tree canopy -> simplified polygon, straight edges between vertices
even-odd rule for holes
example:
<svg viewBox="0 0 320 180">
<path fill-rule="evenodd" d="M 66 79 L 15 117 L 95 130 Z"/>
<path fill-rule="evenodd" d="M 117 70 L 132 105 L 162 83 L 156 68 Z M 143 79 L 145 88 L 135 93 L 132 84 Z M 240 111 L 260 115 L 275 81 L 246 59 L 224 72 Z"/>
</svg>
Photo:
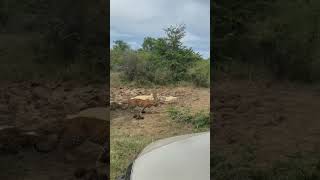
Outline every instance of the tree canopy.
<svg viewBox="0 0 320 180">
<path fill-rule="evenodd" d="M 141 83 L 150 83 L 161 84 L 174 83 L 184 81 L 191 81 L 193 80 L 202 81 L 202 83 L 197 83 L 207 87 L 209 83 L 209 66 L 204 66 L 196 62 L 200 61 L 204 61 L 200 54 L 193 51 L 194 49 L 184 46 L 182 40 L 185 35 L 186 26 L 182 24 L 180 25 L 174 25 L 164 29 L 165 33 L 164 37 L 155 38 L 151 37 L 145 37 L 140 49 L 135 51 L 130 48 L 129 45 L 122 41 L 117 41 L 116 40 L 111 52 L 111 66 L 117 70 L 121 69 L 124 75 L 124 79 L 127 79 L 131 81 L 144 81 Z M 201 74 L 201 71 L 192 70 L 196 66 L 201 66 L 202 71 L 206 75 L 201 75 L 201 80 L 195 75 L 196 72 Z M 208 64 L 210 62 L 204 62 Z"/>
</svg>

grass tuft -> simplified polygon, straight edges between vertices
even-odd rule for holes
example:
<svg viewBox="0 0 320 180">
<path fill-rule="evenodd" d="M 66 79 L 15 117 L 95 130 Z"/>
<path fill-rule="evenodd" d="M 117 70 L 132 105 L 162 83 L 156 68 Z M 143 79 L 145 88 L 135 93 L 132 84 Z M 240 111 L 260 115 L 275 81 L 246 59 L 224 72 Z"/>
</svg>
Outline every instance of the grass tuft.
<svg viewBox="0 0 320 180">
<path fill-rule="evenodd" d="M 180 123 L 190 124 L 196 129 L 210 128 L 210 118 L 209 113 L 206 112 L 202 110 L 202 111 L 197 112 L 194 114 L 192 114 L 188 108 L 183 108 L 170 107 L 167 111 L 170 118 L 174 121 Z"/>
</svg>

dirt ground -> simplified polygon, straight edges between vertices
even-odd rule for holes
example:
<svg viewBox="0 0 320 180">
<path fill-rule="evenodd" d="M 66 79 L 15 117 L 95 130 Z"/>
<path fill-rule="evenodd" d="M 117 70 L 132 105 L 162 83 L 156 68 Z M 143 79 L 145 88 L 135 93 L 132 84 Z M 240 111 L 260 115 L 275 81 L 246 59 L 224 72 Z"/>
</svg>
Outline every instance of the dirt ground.
<svg viewBox="0 0 320 180">
<path fill-rule="evenodd" d="M 2 82 L 0 86 L 0 127 L 8 126 L 14 126 L 21 130 L 33 130 L 56 121 L 64 118 L 68 115 L 76 113 L 84 109 L 92 107 L 102 106 L 106 106 L 106 89 L 105 85 L 80 82 L 48 82 L 41 81 L 37 82 Z M 22 179 L 26 180 L 30 179 L 35 180 L 75 179 L 75 173 L 78 168 L 90 168 L 94 167 L 96 159 L 101 148 L 94 144 L 86 143 L 77 148 L 78 158 L 72 162 L 66 163 L 59 152 L 54 151 L 47 154 L 37 152 L 32 146 L 20 147 L 12 151 L 0 151 L 0 179 L 17 180 Z"/>
<path fill-rule="evenodd" d="M 239 150 L 241 146 L 246 145 L 253 147 L 257 166 L 267 166 L 277 160 L 284 160 L 294 153 L 300 152 L 304 153 L 319 152 L 320 144 L 320 113 L 319 109 L 320 105 L 320 90 L 319 86 L 313 85 L 306 85 L 281 82 L 259 82 L 237 81 L 220 81 L 213 84 L 213 94 L 212 99 L 213 103 L 211 107 L 214 113 L 214 120 L 211 131 L 213 131 L 212 146 L 212 151 L 223 152 L 227 154 L 229 158 L 236 158 L 240 154 Z"/>
<path fill-rule="evenodd" d="M 165 103 L 158 107 L 154 107 L 147 109 L 144 115 L 144 119 L 139 120 L 133 119 L 134 112 L 127 109 L 117 109 L 111 111 L 111 128 L 122 129 L 120 130 L 131 132 L 129 133 L 133 135 L 158 136 L 161 134 L 165 135 L 172 135 L 167 133 L 173 129 L 168 127 L 172 125 L 168 119 L 168 115 L 166 111 L 170 106 L 179 107 L 189 107 L 191 110 L 196 112 L 202 110 L 206 110 L 208 113 L 210 106 L 210 90 L 207 88 L 179 87 L 173 88 L 160 88 L 155 90 L 159 96 L 172 96 L 177 97 L 177 101 L 172 103 Z M 128 99 L 140 95 L 150 95 L 155 89 L 135 88 L 133 89 L 129 88 L 122 87 L 118 88 L 111 88 L 111 101 L 120 102 L 124 102 Z"/>
<path fill-rule="evenodd" d="M 192 112 L 197 112 L 203 110 L 209 113 L 210 105 L 210 89 L 206 88 L 182 87 L 173 87 L 147 88 L 133 88 L 121 86 L 122 87 L 115 87 L 111 88 L 111 101 L 116 102 L 124 102 L 133 97 L 140 95 L 149 95 L 155 91 L 160 96 L 172 96 L 177 97 L 177 101 L 170 103 L 166 103 L 159 106 L 146 109 L 146 113 L 144 115 L 143 113 L 144 119 L 138 120 L 132 117 L 136 112 L 128 109 L 124 109 L 118 108 L 111 110 L 111 161 L 115 163 L 111 165 L 111 179 L 113 180 L 122 173 L 124 169 L 144 147 L 152 141 L 163 138 L 178 135 L 190 133 L 194 132 L 194 128 L 190 125 L 173 122 L 168 116 L 167 110 L 171 106 L 178 107 L 186 107 L 190 108 Z M 124 150 L 119 150 L 119 147 L 128 146 L 132 144 L 125 141 L 125 139 L 132 139 L 132 141 L 137 141 L 138 147 L 124 147 Z M 117 160 L 112 159 L 121 155 L 119 166 Z M 128 151 L 126 153 L 118 151 Z"/>
</svg>

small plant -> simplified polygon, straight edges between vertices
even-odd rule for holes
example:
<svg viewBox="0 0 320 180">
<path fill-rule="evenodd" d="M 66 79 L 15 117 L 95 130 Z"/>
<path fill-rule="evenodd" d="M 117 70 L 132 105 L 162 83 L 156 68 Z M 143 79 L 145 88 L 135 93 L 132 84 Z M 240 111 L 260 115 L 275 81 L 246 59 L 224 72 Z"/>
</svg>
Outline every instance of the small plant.
<svg viewBox="0 0 320 180">
<path fill-rule="evenodd" d="M 210 119 L 209 114 L 204 111 L 201 111 L 199 112 L 194 115 L 194 119 L 193 123 L 196 127 L 197 128 L 205 128 L 210 126 Z"/>
<path fill-rule="evenodd" d="M 191 124 L 197 129 L 210 127 L 210 119 L 209 114 L 204 111 L 202 111 L 198 112 L 193 115 L 191 114 L 190 109 L 186 108 L 181 108 L 179 109 L 174 107 L 170 107 L 167 112 L 168 112 L 170 118 L 175 121 L 178 122 L 182 123 Z"/>
<path fill-rule="evenodd" d="M 193 118 L 191 114 L 190 113 L 190 109 L 185 108 L 183 109 L 179 109 L 172 107 L 171 106 L 168 110 L 169 116 L 171 119 L 177 122 L 190 123 L 191 123 L 191 122 Z"/>
</svg>

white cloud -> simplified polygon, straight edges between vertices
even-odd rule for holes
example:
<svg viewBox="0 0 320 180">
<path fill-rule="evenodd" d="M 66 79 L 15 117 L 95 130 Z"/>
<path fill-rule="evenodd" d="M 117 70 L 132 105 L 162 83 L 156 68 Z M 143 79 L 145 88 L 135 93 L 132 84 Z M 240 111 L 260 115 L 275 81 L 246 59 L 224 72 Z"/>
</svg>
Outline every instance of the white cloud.
<svg viewBox="0 0 320 180">
<path fill-rule="evenodd" d="M 141 47 L 141 46 L 138 42 L 134 41 L 131 41 L 127 42 L 133 49 L 137 49 Z"/>
<path fill-rule="evenodd" d="M 186 42 L 199 41 L 201 40 L 201 37 L 198 36 L 191 33 L 187 31 L 184 38 L 183 37 L 183 42 Z"/>
<path fill-rule="evenodd" d="M 113 29 L 111 29 L 110 32 L 110 36 L 113 37 L 124 37 L 125 38 L 132 37 L 132 35 L 126 33 L 122 33 L 117 31 Z"/>
<path fill-rule="evenodd" d="M 120 39 L 136 43 L 137 44 L 141 43 L 144 37 L 149 36 L 155 37 L 164 36 L 163 28 L 169 27 L 171 25 L 184 23 L 186 26 L 187 33 L 184 39 L 185 44 L 192 47 L 193 49 L 204 48 L 209 52 L 210 22 L 210 0 L 133 0 L 110 0 L 111 10 L 111 39 L 114 40 Z"/>
</svg>

